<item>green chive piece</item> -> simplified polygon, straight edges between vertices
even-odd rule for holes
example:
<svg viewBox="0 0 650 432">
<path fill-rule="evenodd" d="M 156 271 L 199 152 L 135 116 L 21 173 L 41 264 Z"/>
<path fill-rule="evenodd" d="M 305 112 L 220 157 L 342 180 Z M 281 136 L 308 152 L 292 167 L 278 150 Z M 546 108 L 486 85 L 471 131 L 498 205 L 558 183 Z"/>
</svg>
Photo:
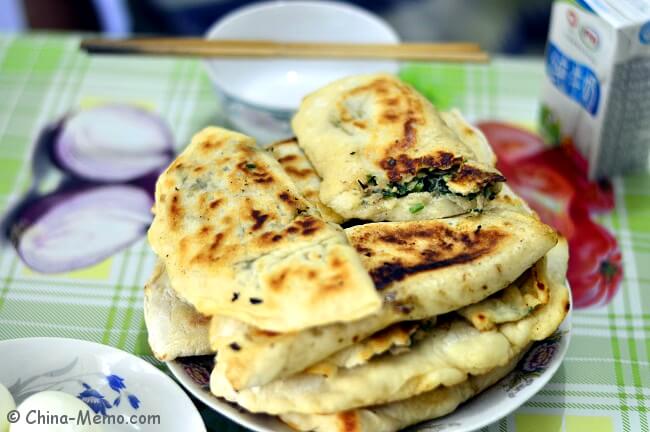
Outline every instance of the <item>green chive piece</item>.
<svg viewBox="0 0 650 432">
<path fill-rule="evenodd" d="M 413 214 L 414 214 L 424 209 L 424 204 L 422 203 L 417 203 L 415 204 L 409 208 L 409 211 Z"/>
</svg>

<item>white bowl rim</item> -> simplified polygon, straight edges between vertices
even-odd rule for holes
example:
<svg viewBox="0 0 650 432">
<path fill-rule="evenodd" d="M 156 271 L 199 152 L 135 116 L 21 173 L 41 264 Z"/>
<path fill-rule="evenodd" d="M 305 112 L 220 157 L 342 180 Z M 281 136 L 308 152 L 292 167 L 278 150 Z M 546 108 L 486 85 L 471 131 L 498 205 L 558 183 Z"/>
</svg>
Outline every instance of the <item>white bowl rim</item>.
<svg viewBox="0 0 650 432">
<path fill-rule="evenodd" d="M 352 4 L 334 0 L 277 0 L 273 1 L 264 1 L 242 6 L 231 11 L 211 25 L 205 33 L 204 39 L 213 39 L 214 34 L 234 20 L 263 11 L 280 7 L 295 6 L 305 6 L 326 9 L 337 9 L 343 12 L 351 14 L 366 20 L 384 31 L 391 40 L 382 43 L 396 44 L 400 42 L 400 36 L 390 24 L 375 14 L 361 7 Z M 204 64 L 212 80 L 227 97 L 251 107 L 263 111 L 282 113 L 289 113 L 295 110 L 283 105 L 263 105 L 245 98 L 227 90 L 223 82 L 209 64 L 209 60 L 205 59 Z"/>
<path fill-rule="evenodd" d="M 211 25 L 204 36 L 209 39 L 216 32 L 236 19 L 262 11 L 279 7 L 294 6 L 305 6 L 330 9 L 338 9 L 344 12 L 358 15 L 370 21 L 391 35 L 389 36 L 397 42 L 401 39 L 396 31 L 384 20 L 375 14 L 360 7 L 353 4 L 332 0 L 297 0 L 295 1 L 281 0 L 275 1 L 265 1 L 246 5 L 231 11 Z"/>
<path fill-rule="evenodd" d="M 181 385 L 167 374 L 157 367 L 136 355 L 113 346 L 83 339 L 79 339 L 60 337 L 36 336 L 38 337 L 29 337 L 0 340 L 0 350 L 5 346 L 10 346 L 13 344 L 37 344 L 45 342 L 57 342 L 86 345 L 90 347 L 109 351 L 110 352 L 118 353 L 146 370 L 149 370 L 159 378 L 178 391 L 178 397 L 186 399 L 191 409 L 196 415 L 203 427 L 199 432 L 203 432 L 207 430 L 203 419 L 195 404 Z"/>
</svg>

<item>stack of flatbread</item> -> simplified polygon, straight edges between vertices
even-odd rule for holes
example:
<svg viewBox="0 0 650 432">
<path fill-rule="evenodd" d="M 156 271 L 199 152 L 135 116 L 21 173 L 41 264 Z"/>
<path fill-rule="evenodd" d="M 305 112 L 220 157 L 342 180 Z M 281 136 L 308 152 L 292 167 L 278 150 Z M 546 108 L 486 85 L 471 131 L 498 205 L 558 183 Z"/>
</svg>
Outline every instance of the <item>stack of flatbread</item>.
<svg viewBox="0 0 650 432">
<path fill-rule="evenodd" d="M 534 341 L 545 339 L 557 329 L 570 307 L 565 281 L 568 255 L 566 242 L 547 226 L 504 184 L 505 179 L 495 167 L 496 159 L 486 139 L 456 111 L 440 112 L 412 88 L 389 75 L 368 75 L 342 79 L 306 97 L 293 120 L 294 137 L 261 150 L 248 136 L 218 128 L 205 128 L 159 178 L 149 240 L 160 261 L 145 290 L 145 315 L 151 348 L 160 360 L 217 353 L 210 391 L 252 412 L 276 415 L 297 431 L 346 431 L 389 432 L 448 413 L 507 374 Z"/>
</svg>

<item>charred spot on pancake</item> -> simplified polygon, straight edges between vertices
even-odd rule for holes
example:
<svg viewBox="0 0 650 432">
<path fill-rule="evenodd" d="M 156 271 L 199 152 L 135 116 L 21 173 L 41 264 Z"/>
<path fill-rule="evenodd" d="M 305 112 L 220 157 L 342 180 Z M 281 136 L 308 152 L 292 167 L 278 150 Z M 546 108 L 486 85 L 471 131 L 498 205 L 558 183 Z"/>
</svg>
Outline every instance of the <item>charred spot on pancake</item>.
<svg viewBox="0 0 650 432">
<path fill-rule="evenodd" d="M 288 162 L 294 161 L 298 159 L 298 156 L 294 154 L 290 154 L 292 155 L 287 155 L 277 159 L 280 164 L 284 164 Z"/>
<path fill-rule="evenodd" d="M 231 297 L 231 302 L 234 302 L 238 300 L 240 295 L 239 292 L 233 292 L 232 299 Z"/>
<path fill-rule="evenodd" d="M 440 249 L 447 250 L 447 251 L 451 250 L 454 246 L 452 243 L 444 241 L 441 241 L 440 245 L 439 246 Z M 477 234 L 479 233 L 477 232 L 476 232 Z"/>
<path fill-rule="evenodd" d="M 407 243 L 407 239 L 399 236 L 399 233 L 390 233 L 388 234 L 383 234 L 379 236 L 379 240 L 380 240 L 386 243 L 390 243 L 394 244 L 403 245 Z"/>
<path fill-rule="evenodd" d="M 417 137 L 415 125 L 418 121 L 416 118 L 410 117 L 404 122 L 403 131 L 403 136 L 401 140 L 397 143 L 396 147 L 400 148 L 405 149 L 411 148 L 415 146 L 417 142 Z"/>
<path fill-rule="evenodd" d="M 180 193 L 174 193 L 172 197 L 171 202 L 169 209 L 168 215 L 170 220 L 170 228 L 173 230 L 179 229 L 178 228 L 184 215 L 183 209 L 180 203 Z"/>
<path fill-rule="evenodd" d="M 252 298 L 249 298 L 249 302 L 253 305 L 255 305 L 263 303 L 263 300 L 259 298 L 254 297 L 250 297 Z"/>
<path fill-rule="evenodd" d="M 282 291 L 286 279 L 288 275 L 288 271 L 289 270 L 285 269 L 278 274 L 270 278 L 269 281 L 270 289 L 274 291 Z"/>
<path fill-rule="evenodd" d="M 229 347 L 234 351 L 239 351 L 241 350 L 241 346 L 237 343 L 235 342 L 233 342 L 229 344 Z"/>
<path fill-rule="evenodd" d="M 330 293 L 334 293 L 338 292 L 346 287 L 345 278 L 347 277 L 343 274 L 337 274 L 327 279 L 322 281 L 319 285 L 319 296 L 314 296 L 314 302 L 318 302 L 322 301 L 323 297 Z"/>
<path fill-rule="evenodd" d="M 179 255 L 184 257 L 187 253 L 187 249 L 189 248 L 189 243 L 190 241 L 188 237 L 183 237 L 179 242 Z"/>
<path fill-rule="evenodd" d="M 368 271 L 378 290 L 384 288 L 393 282 L 398 281 L 415 274 L 472 262 L 494 251 L 507 233 L 497 229 L 485 228 L 477 232 L 460 232 L 454 231 L 445 226 L 422 227 L 419 223 L 396 228 L 390 232 L 375 233 L 371 232 L 363 233 L 356 238 L 352 238 L 352 243 L 358 245 L 363 243 L 365 249 L 372 249 L 380 251 L 386 246 L 393 245 L 392 249 L 398 250 L 401 257 L 383 260 Z M 420 249 L 417 245 L 418 240 L 425 240 L 431 245 L 424 249 Z M 444 243 L 449 243 L 454 246 L 450 248 L 441 248 L 437 246 Z"/>
<path fill-rule="evenodd" d="M 252 337 L 268 337 L 266 338 L 279 336 L 282 334 L 277 332 L 256 328 L 251 329 L 251 331 Z"/>
<path fill-rule="evenodd" d="M 375 81 L 375 90 L 377 94 L 382 95 L 386 94 L 390 91 L 389 90 L 386 86 L 387 82 L 382 79 L 378 79 L 380 80 Z"/>
<path fill-rule="evenodd" d="M 198 197 L 198 208 L 202 210 L 205 208 L 207 199 L 206 193 L 201 193 Z"/>
<path fill-rule="evenodd" d="M 567 312 L 568 312 L 570 308 L 570 304 L 568 300 L 567 299 L 564 306 L 564 310 Z"/>
<path fill-rule="evenodd" d="M 459 184 L 468 184 L 475 185 L 481 189 L 491 184 L 507 181 L 504 176 L 494 172 L 487 172 L 480 169 L 469 164 L 463 164 L 457 172 L 452 177 L 452 182 Z"/>
<path fill-rule="evenodd" d="M 419 253 L 423 260 L 430 261 L 436 260 L 442 254 L 439 250 L 431 248 L 432 249 L 427 249 L 423 250 Z M 445 249 L 449 251 L 449 248 Z"/>
<path fill-rule="evenodd" d="M 355 248 L 360 255 L 364 255 L 365 256 L 370 257 L 373 255 L 373 251 L 362 244 L 357 244 L 356 243 Z"/>
<path fill-rule="evenodd" d="M 309 268 L 298 268 L 294 267 L 279 269 L 267 279 L 267 283 L 270 290 L 274 292 L 281 292 L 290 287 L 298 280 L 302 283 L 306 280 L 310 280 L 317 289 L 313 298 L 313 302 L 321 302 L 329 293 L 339 291 L 347 287 L 346 282 L 350 277 L 344 263 L 341 259 L 334 257 L 328 261 L 334 271 L 331 275 L 327 273 L 320 278 L 317 271 Z"/>
<path fill-rule="evenodd" d="M 200 149 L 207 152 L 218 148 L 223 142 L 216 137 L 212 136 L 207 139 L 200 145 Z"/>
<path fill-rule="evenodd" d="M 292 202 L 292 196 L 286 191 L 282 191 L 278 196 L 283 202 L 290 203 Z"/>
<path fill-rule="evenodd" d="M 212 242 L 209 247 L 211 251 L 212 251 L 216 250 L 223 239 L 224 238 L 224 234 L 220 232 L 220 233 L 215 234 L 215 235 Z"/>
<path fill-rule="evenodd" d="M 324 227 L 324 223 L 314 217 L 310 216 L 307 216 L 302 218 L 296 219 L 293 223 L 298 229 L 302 235 L 307 236 L 312 234 L 318 231 Z M 286 230 L 290 229 L 290 227 Z"/>
<path fill-rule="evenodd" d="M 274 181 L 274 178 L 269 174 L 267 175 L 262 175 L 255 178 L 253 180 L 255 183 L 262 184 L 270 183 Z"/>
<path fill-rule="evenodd" d="M 544 291 L 546 287 L 545 286 L 543 282 L 539 281 L 537 281 L 536 286 L 537 284 L 537 288 L 541 291 Z"/>
<path fill-rule="evenodd" d="M 260 184 L 264 184 L 271 183 L 275 180 L 272 174 L 268 171 L 266 167 L 250 161 L 243 161 L 237 164 L 237 168 L 241 171 L 254 182 Z M 254 153 L 252 150 L 250 153 Z"/>
<path fill-rule="evenodd" d="M 300 169 L 289 166 L 287 166 L 286 168 L 285 166 L 285 171 L 290 175 L 297 178 L 306 178 L 315 173 L 313 169 L 308 168 Z"/>
<path fill-rule="evenodd" d="M 252 226 L 252 230 L 255 231 L 261 228 L 269 217 L 269 215 L 267 214 L 263 214 L 261 211 L 254 209 L 251 212 L 251 216 L 254 222 L 254 225 Z"/>
<path fill-rule="evenodd" d="M 360 428 L 359 422 L 355 411 L 346 411 L 338 414 L 339 426 L 340 426 L 337 430 L 341 432 L 359 432 Z"/>
<path fill-rule="evenodd" d="M 426 169 L 442 170 L 443 171 L 448 170 L 462 163 L 462 157 L 456 157 L 452 154 L 447 152 L 438 152 L 433 155 L 413 158 L 406 154 L 402 153 L 396 156 L 388 156 L 380 161 L 380 166 L 386 172 L 388 177 L 391 182 L 399 182 L 406 176 L 414 176 L 420 171 Z"/>
<path fill-rule="evenodd" d="M 223 201 L 223 198 L 219 198 L 210 202 L 208 206 L 209 206 L 209 208 L 213 210 L 217 208 Z"/>
<path fill-rule="evenodd" d="M 202 237 L 206 236 L 211 232 L 212 228 L 210 225 L 204 225 L 199 231 L 199 236 Z"/>
<path fill-rule="evenodd" d="M 267 232 L 262 232 L 262 233 L 259 238 L 260 244 L 266 246 L 270 245 L 268 244 L 276 243 L 283 239 L 283 235 L 282 234 L 277 232 L 278 231 L 265 231 Z"/>
</svg>

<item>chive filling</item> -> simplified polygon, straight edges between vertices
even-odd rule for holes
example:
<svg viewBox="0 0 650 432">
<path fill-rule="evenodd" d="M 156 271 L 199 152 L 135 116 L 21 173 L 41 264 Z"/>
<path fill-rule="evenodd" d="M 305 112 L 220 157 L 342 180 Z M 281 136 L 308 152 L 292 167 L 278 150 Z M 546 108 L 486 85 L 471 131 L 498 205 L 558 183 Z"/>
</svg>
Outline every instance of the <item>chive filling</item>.
<svg viewBox="0 0 650 432">
<path fill-rule="evenodd" d="M 368 175 L 366 183 L 359 182 L 364 190 L 370 193 L 380 192 L 384 198 L 398 198 L 403 197 L 412 193 L 423 192 L 428 192 L 437 195 L 455 194 L 448 187 L 446 179 L 453 173 L 449 170 L 445 171 L 439 170 L 423 169 L 417 173 L 413 179 L 405 182 L 390 182 L 386 188 L 380 190 L 370 189 L 370 186 L 377 186 L 376 176 Z M 492 185 L 488 185 L 479 192 L 464 195 L 456 194 L 471 200 L 482 194 L 482 195 L 491 200 L 497 195 Z"/>
<path fill-rule="evenodd" d="M 409 211 L 413 214 L 414 214 L 424 209 L 424 204 L 422 203 L 417 203 L 415 204 L 409 208 Z"/>
</svg>

